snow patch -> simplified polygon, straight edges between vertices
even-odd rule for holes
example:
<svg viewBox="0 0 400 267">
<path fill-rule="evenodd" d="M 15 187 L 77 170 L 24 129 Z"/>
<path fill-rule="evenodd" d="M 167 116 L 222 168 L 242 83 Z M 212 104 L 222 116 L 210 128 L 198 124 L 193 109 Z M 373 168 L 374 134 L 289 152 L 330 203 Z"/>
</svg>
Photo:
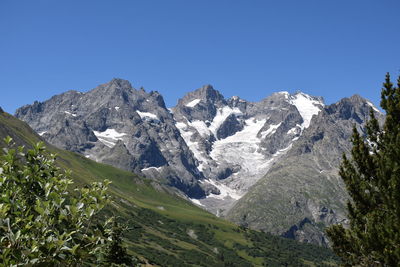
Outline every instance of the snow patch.
<svg viewBox="0 0 400 267">
<path fill-rule="evenodd" d="M 157 115 L 156 115 L 152 113 L 146 112 L 142 112 L 137 110 L 136 112 L 138 113 L 142 120 L 143 119 L 149 118 L 152 119 L 158 119 Z"/>
<path fill-rule="evenodd" d="M 116 106 L 115 109 L 117 111 L 119 111 L 120 107 Z"/>
<path fill-rule="evenodd" d="M 201 103 L 201 99 L 196 99 L 186 104 L 185 106 L 192 108 L 196 106 L 200 101 Z"/>
<path fill-rule="evenodd" d="M 189 125 L 195 128 L 202 137 L 206 137 L 210 135 L 210 131 L 207 126 L 205 122 L 203 121 L 197 120 L 190 123 L 189 121 Z"/>
<path fill-rule="evenodd" d="M 157 171 L 160 172 L 162 170 L 163 166 L 158 167 L 154 167 L 152 166 L 150 167 L 149 167 L 141 169 L 141 171 L 145 171 L 152 170 L 152 169 Z"/>
<path fill-rule="evenodd" d="M 243 114 L 238 108 L 231 108 L 228 106 L 222 107 L 224 108 L 219 108 L 216 115 L 213 120 L 210 124 L 210 126 L 207 126 L 206 122 L 198 120 L 190 122 L 190 121 L 186 119 L 186 123 L 182 122 L 177 122 L 176 125 L 187 145 L 192 152 L 199 163 L 198 170 L 202 172 L 208 160 L 203 154 L 198 142 L 191 141 L 192 135 L 195 133 L 189 128 L 192 127 L 204 138 L 214 134 L 215 137 L 218 129 L 230 114 Z"/>
<path fill-rule="evenodd" d="M 373 110 L 379 113 L 381 112 L 375 107 L 376 106 L 371 103 L 372 102 L 367 101 L 367 104 L 371 107 L 372 107 Z"/>
<path fill-rule="evenodd" d="M 77 115 L 77 114 L 69 112 L 70 111 L 65 111 L 63 112 L 74 117 L 78 116 Z"/>
<path fill-rule="evenodd" d="M 266 160 L 264 156 L 258 151 L 260 140 L 257 136 L 258 133 L 264 125 L 266 121 L 265 119 L 261 120 L 249 119 L 245 121 L 246 125 L 243 130 L 238 132 L 233 135 L 221 140 L 217 140 L 213 145 L 210 155 L 216 162 L 228 162 L 232 165 L 238 165 L 242 167 L 241 170 L 252 174 L 257 174 L 260 170 L 265 168 Z"/>
<path fill-rule="evenodd" d="M 224 199 L 229 198 L 229 197 L 236 200 L 240 199 L 243 195 L 238 192 L 238 190 L 233 189 L 225 185 L 210 179 L 211 180 L 205 180 L 204 182 L 208 183 L 214 186 L 219 189 L 220 193 L 221 194 L 210 194 L 205 198 L 209 198 Z"/>
<path fill-rule="evenodd" d="M 269 135 L 270 135 L 276 132 L 277 128 L 279 128 L 279 126 L 280 126 L 282 122 L 281 123 L 274 125 L 270 125 L 270 126 L 267 130 L 260 133 L 261 134 L 261 138 L 264 139 Z"/>
<path fill-rule="evenodd" d="M 110 128 L 102 132 L 94 131 L 93 132 L 100 142 L 111 148 L 111 147 L 115 146 L 115 145 L 118 140 L 122 140 L 122 137 L 128 134 L 124 133 L 120 133 L 113 129 Z"/>
<path fill-rule="evenodd" d="M 195 142 L 191 141 L 191 138 L 194 133 L 190 131 L 189 126 L 186 124 L 182 122 L 178 122 L 177 124 L 176 122 L 176 126 L 180 132 L 181 135 L 187 145 L 192 152 L 194 156 L 197 160 L 199 163 L 198 170 L 202 172 L 204 165 L 205 164 L 202 164 L 207 162 L 207 160 L 203 155 L 200 150 L 198 142 Z"/>
<path fill-rule="evenodd" d="M 313 116 L 314 115 L 318 114 L 321 109 L 320 105 L 321 106 L 325 106 L 322 102 L 315 99 L 310 96 L 303 93 L 298 93 L 295 95 L 290 97 L 289 103 L 296 106 L 296 107 L 303 119 L 303 122 L 301 126 L 302 129 L 308 128 L 310 124 L 311 120 Z"/>
<path fill-rule="evenodd" d="M 41 131 L 43 132 L 39 132 L 38 135 L 41 136 L 42 136 L 46 133 L 48 132 L 46 131 Z"/>
<path fill-rule="evenodd" d="M 219 108 L 217 111 L 217 113 L 212 122 L 209 128 L 210 130 L 214 135 L 216 138 L 217 134 L 216 133 L 219 128 L 226 119 L 226 118 L 232 114 L 238 114 L 236 115 L 242 114 L 242 113 L 239 108 L 233 108 L 233 109 L 228 106 L 224 106 L 223 108 Z"/>
<path fill-rule="evenodd" d="M 287 134 L 295 134 L 297 130 L 298 126 L 300 128 L 302 127 L 299 125 L 295 125 L 297 126 L 292 128 L 287 131 Z"/>
<path fill-rule="evenodd" d="M 241 197 L 247 189 L 257 182 L 268 170 L 273 162 L 279 157 L 291 148 L 291 144 L 285 148 L 277 151 L 274 155 L 268 156 L 261 153 L 260 143 L 262 139 L 258 138 L 257 135 L 265 124 L 266 120 L 249 119 L 245 121 L 246 124 L 242 131 L 239 132 L 222 140 L 218 140 L 214 143 L 210 154 L 211 158 L 219 164 L 227 163 L 231 166 L 240 166 L 240 170 L 232 175 L 232 176 L 222 181 L 223 185 L 222 189 L 233 190 L 237 197 Z M 264 135 L 271 133 L 274 129 L 279 127 L 279 124 L 275 125 L 271 125 L 263 134 Z M 224 198 L 224 193 L 218 198 Z M 211 195 L 216 198 L 218 196 Z M 220 190 L 221 188 L 217 186 Z"/>
<path fill-rule="evenodd" d="M 195 204 L 199 206 L 205 206 L 197 199 L 189 198 L 190 201 Z"/>
<path fill-rule="evenodd" d="M 285 96 L 286 99 L 288 99 L 290 94 L 288 93 L 290 92 L 285 91 L 281 91 L 276 94 L 281 94 Z"/>
</svg>

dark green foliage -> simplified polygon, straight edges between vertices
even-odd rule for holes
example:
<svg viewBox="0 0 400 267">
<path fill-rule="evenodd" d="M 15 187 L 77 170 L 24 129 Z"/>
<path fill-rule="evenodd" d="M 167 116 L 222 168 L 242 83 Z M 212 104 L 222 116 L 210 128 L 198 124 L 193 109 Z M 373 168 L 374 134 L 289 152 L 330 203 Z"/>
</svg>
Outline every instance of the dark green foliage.
<svg viewBox="0 0 400 267">
<path fill-rule="evenodd" d="M 386 119 L 382 130 L 371 109 L 371 118 L 367 125 L 367 135 L 365 140 L 354 128 L 352 139 L 353 146 L 350 160 L 344 155 L 340 170 L 340 174 L 352 199 L 348 204 L 348 214 L 350 221 L 350 228 L 346 229 L 340 225 L 333 226 L 326 231 L 333 242 L 333 249 L 343 260 L 345 265 L 350 266 L 356 265 L 369 266 L 398 266 L 400 259 L 400 77 L 396 89 L 391 82 L 389 74 L 387 74 L 382 93 L 381 107 L 386 111 Z"/>
<path fill-rule="evenodd" d="M 263 266 L 310 266 L 306 263 L 312 262 L 320 266 L 325 266 L 334 265 L 339 259 L 329 250 L 313 244 L 303 244 L 300 248 L 298 242 L 290 239 L 283 238 L 266 233 L 261 233 L 254 231 L 248 231 L 246 234 L 247 238 L 253 243 L 252 247 L 245 248 L 236 244 L 237 249 L 242 249 L 248 251 L 249 255 L 256 257 L 265 257 Z"/>
<path fill-rule="evenodd" d="M 315 264 L 318 266 L 334 266 L 338 259 L 330 250 L 315 245 L 307 244 L 301 244 L 296 241 L 244 228 L 235 227 L 235 233 L 240 232 L 245 238 L 240 242 L 233 243 L 232 247 L 221 242 L 221 238 L 216 238 L 216 231 L 221 231 L 230 235 L 225 229 L 220 229 L 213 224 L 184 223 L 174 220 L 148 209 L 140 209 L 132 219 L 137 221 L 137 224 L 132 232 L 139 231 L 141 244 L 132 244 L 132 250 L 136 253 L 144 257 L 152 264 L 164 266 L 309 266 Z M 158 234 L 152 234 L 141 231 L 146 227 L 150 227 L 153 231 L 157 230 Z M 191 237 L 187 234 L 191 230 L 195 233 L 195 237 Z M 186 246 L 174 243 L 178 241 L 185 242 Z M 169 236 L 169 238 L 161 237 L 161 233 Z M 248 255 L 248 258 L 244 258 L 240 255 Z M 191 249 L 190 246 L 195 246 L 195 249 Z"/>
<path fill-rule="evenodd" d="M 123 246 L 123 242 L 122 237 L 124 232 L 129 231 L 129 228 L 124 226 L 120 223 L 113 217 L 112 217 L 109 222 L 111 226 L 110 228 L 105 230 L 105 235 L 109 241 L 106 248 L 105 253 L 105 262 L 110 263 L 120 264 L 120 265 L 124 264 L 128 266 L 133 266 L 134 262 L 134 258 L 128 255 L 126 247 Z"/>
</svg>

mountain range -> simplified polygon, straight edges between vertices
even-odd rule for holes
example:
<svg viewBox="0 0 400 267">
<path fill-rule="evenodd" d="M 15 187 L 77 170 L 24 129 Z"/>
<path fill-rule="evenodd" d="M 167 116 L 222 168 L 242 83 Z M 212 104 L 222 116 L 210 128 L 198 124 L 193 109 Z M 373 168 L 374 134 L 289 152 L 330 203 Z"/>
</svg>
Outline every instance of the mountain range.
<svg viewBox="0 0 400 267">
<path fill-rule="evenodd" d="M 299 242 L 238 226 L 233 223 L 217 217 L 176 194 L 171 188 L 152 179 L 142 177 L 130 172 L 96 162 L 77 153 L 60 149 L 48 143 L 31 128 L 27 124 L 0 109 L 0 147 L 6 150 L 5 137 L 10 136 L 17 146 L 23 146 L 28 149 L 38 142 L 44 142 L 46 149 L 45 154 L 53 154 L 57 155 L 55 164 L 63 170 L 70 170 L 70 176 L 74 183 L 69 190 L 88 185 L 92 182 L 100 182 L 107 178 L 112 182 L 107 191 L 111 202 L 102 210 L 97 219 L 103 219 L 113 216 L 126 228 L 123 233 L 123 246 L 127 248 L 129 254 L 137 258 L 141 266 L 297 266 L 337 266 L 339 260 L 330 249 L 310 244 L 304 244 Z"/>
<path fill-rule="evenodd" d="M 72 91 L 57 95 L 46 101 L 24 106 L 16 111 L 15 116 L 26 122 L 44 139 L 57 147 L 79 153 L 90 159 L 142 175 L 167 185 L 179 195 L 190 200 L 200 207 L 243 226 L 306 242 L 329 246 L 324 231 L 325 227 L 335 223 L 347 224 L 345 208 L 347 197 L 344 185 L 337 173 L 342 153 L 348 153 L 351 147 L 350 138 L 354 124 L 360 132 L 365 132 L 364 126 L 371 109 L 375 111 L 378 118 L 382 119 L 383 115 L 368 101 L 357 95 L 343 99 L 331 105 L 325 105 L 323 99 L 298 92 L 291 94 L 287 92 L 275 93 L 258 102 L 249 102 L 237 96 L 226 98 L 210 85 L 203 86 L 180 99 L 175 107 L 167 108 L 161 95 L 155 91 L 147 92 L 143 89 L 136 89 L 126 80 L 114 79 L 85 93 Z"/>
</svg>

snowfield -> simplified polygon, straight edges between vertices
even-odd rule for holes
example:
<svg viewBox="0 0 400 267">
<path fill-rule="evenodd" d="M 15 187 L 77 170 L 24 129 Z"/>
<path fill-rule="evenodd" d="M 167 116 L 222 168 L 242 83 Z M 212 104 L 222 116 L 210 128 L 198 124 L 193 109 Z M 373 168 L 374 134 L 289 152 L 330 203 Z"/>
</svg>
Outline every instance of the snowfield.
<svg viewBox="0 0 400 267">
<path fill-rule="evenodd" d="M 295 106 L 303 120 L 301 125 L 298 124 L 287 131 L 286 135 L 295 135 L 286 147 L 279 150 L 274 154 L 262 153 L 266 149 L 260 145 L 264 140 L 273 135 L 282 125 L 283 121 L 271 124 L 266 127 L 267 120 L 267 116 L 260 115 L 245 118 L 246 114 L 243 114 L 239 108 L 227 106 L 219 107 L 212 121 L 201 121 L 199 120 L 189 121 L 185 116 L 183 121 L 177 122 L 176 126 L 179 130 L 184 140 L 192 152 L 198 163 L 198 170 L 202 172 L 219 169 L 222 173 L 229 167 L 232 173 L 222 180 L 219 180 L 215 177 L 208 177 L 203 182 L 211 185 L 217 188 L 221 194 L 210 193 L 207 197 L 200 199 L 189 199 L 197 205 L 207 207 L 216 206 L 228 208 L 233 203 L 242 197 L 247 191 L 254 184 L 267 173 L 272 164 L 289 150 L 305 128 L 309 127 L 312 117 L 320 112 L 324 105 L 323 102 L 304 93 L 297 93 L 292 95 L 285 91 L 277 93 L 283 95 L 285 101 L 290 104 Z M 244 124 L 243 129 L 228 137 L 219 139 L 217 135 L 218 130 L 228 117 L 233 114 Z M 199 144 L 200 140 L 197 135 L 199 135 L 206 140 L 212 140 L 211 150 L 208 152 Z M 201 100 L 199 99 L 193 99 L 184 106 L 194 108 Z M 277 109 L 273 105 L 270 110 Z M 233 101 L 239 98 L 232 97 Z M 216 172 L 212 172 L 214 176 Z"/>
<path fill-rule="evenodd" d="M 138 113 L 142 120 L 143 119 L 156 119 L 156 120 L 158 119 L 157 115 L 156 115 L 152 113 L 146 112 L 142 112 L 137 110 L 136 112 Z"/>
<path fill-rule="evenodd" d="M 101 142 L 105 145 L 111 148 L 111 147 L 115 146 L 116 142 L 119 140 L 123 140 L 122 137 L 128 135 L 125 133 L 120 133 L 113 129 L 110 128 L 102 132 L 94 131 L 93 132 L 100 142 Z"/>
<path fill-rule="evenodd" d="M 302 129 L 308 128 L 310 124 L 313 115 L 317 115 L 321 109 L 324 105 L 321 101 L 318 101 L 307 95 L 303 93 L 298 93 L 293 96 L 291 96 L 289 102 L 295 106 L 299 112 L 303 119 L 303 122 L 301 126 Z"/>
<path fill-rule="evenodd" d="M 196 99 L 186 104 L 185 106 L 192 108 L 196 106 L 201 100 L 202 99 Z"/>
</svg>

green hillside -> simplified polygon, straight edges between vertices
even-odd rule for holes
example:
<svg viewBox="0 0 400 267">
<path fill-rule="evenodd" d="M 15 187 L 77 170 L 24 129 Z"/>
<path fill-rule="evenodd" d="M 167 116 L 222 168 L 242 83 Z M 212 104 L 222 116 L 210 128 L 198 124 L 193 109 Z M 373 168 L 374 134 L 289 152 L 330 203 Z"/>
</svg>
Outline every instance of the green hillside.
<svg viewBox="0 0 400 267">
<path fill-rule="evenodd" d="M 337 259 L 330 250 L 312 245 L 301 244 L 294 241 L 247 229 L 241 228 L 231 223 L 218 218 L 171 193 L 161 185 L 155 182 L 107 165 L 97 163 L 75 153 L 61 150 L 47 144 L 48 150 L 53 153 L 57 153 L 60 167 L 72 170 L 72 178 L 75 182 L 74 186 L 81 186 L 89 182 L 109 179 L 112 183 L 109 188 L 109 192 L 113 200 L 104 212 L 108 215 L 115 214 L 132 229 L 126 233 L 126 243 L 130 252 L 137 257 L 144 264 L 160 266 L 336 266 Z M 26 124 L 6 113 L 0 113 L 0 138 L 10 135 L 18 145 L 24 145 L 29 146 L 41 140 L 39 136 Z M 0 146 L 4 147 L 4 142 L 0 140 Z"/>
</svg>

